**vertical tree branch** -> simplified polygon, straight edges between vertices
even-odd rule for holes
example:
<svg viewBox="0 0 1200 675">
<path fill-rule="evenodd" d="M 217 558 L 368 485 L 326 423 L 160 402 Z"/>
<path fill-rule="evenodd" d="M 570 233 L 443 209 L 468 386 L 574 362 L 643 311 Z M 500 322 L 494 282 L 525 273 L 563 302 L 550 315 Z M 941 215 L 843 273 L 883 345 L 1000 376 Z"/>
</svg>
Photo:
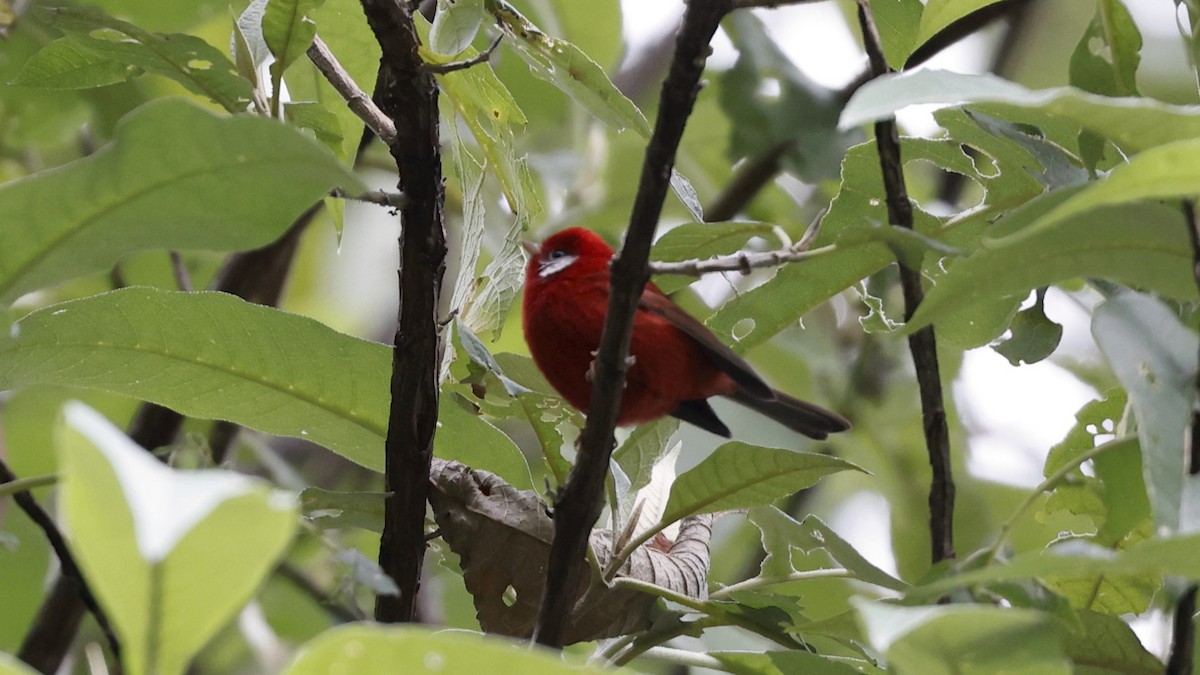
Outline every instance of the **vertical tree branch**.
<svg viewBox="0 0 1200 675">
<path fill-rule="evenodd" d="M 397 0 L 362 0 L 363 11 L 383 51 L 374 99 L 382 111 L 394 122 L 397 134 L 389 149 L 399 169 L 399 189 L 408 199 L 401 212 L 398 328 L 395 337 L 391 382 L 391 404 L 385 451 L 385 483 L 388 494 L 378 560 L 383 570 L 397 583 L 399 595 L 377 597 L 375 619 L 389 622 L 412 621 L 425 547 L 424 527 L 434 435 L 438 414 L 438 369 L 443 351 L 437 308 L 445 266 L 446 245 L 443 224 L 443 199 L 436 81 L 422 65 L 410 4 Z"/>
<path fill-rule="evenodd" d="M 1187 675 L 1193 672 L 1193 657 L 1195 637 L 1195 624 L 1197 585 L 1193 584 L 1188 586 L 1177 603 L 1173 625 L 1173 635 L 1171 649 L 1165 671 L 1168 675 Z M 1200 433 L 1200 368 L 1198 368 L 1194 385 L 1196 393 L 1192 406 L 1191 421 L 1185 442 L 1185 454 L 1189 475 L 1200 475 L 1200 444 L 1196 441 Z M 1200 221 L 1197 217 L 1194 200 L 1186 199 L 1181 203 L 1193 255 L 1193 273 L 1197 289 L 1200 290 Z M 1198 354 L 1198 365 L 1200 365 L 1200 354 Z"/>
<path fill-rule="evenodd" d="M 583 563 L 590 531 L 601 511 L 603 488 L 613 447 L 613 435 L 626 371 L 634 312 L 649 275 L 647 263 L 652 239 L 671 178 L 675 155 L 696 98 L 710 42 L 722 19 L 732 6 L 730 0 L 691 0 L 685 13 L 668 76 L 663 84 L 656 126 L 648 144 L 624 246 L 612 265 L 612 281 L 606 322 L 594 365 L 593 392 L 577 461 L 555 503 L 555 532 L 535 637 L 542 644 L 559 647 L 571 613 L 571 589 L 575 589 L 588 569 Z"/>
<path fill-rule="evenodd" d="M 931 488 L 929 498 L 932 559 L 934 563 L 954 557 L 952 522 L 955 488 L 952 477 L 949 440 L 936 348 L 935 332 L 931 325 L 911 334 L 909 341 L 919 387 L 926 444 L 932 470 Z M 897 128 L 894 117 L 876 122 L 874 128 L 886 197 L 889 224 L 913 230 L 913 213 L 906 189 Z M 860 25 L 873 76 L 877 77 L 889 72 L 878 33 L 867 0 L 857 0 Z M 905 304 L 905 321 L 911 317 L 923 299 L 920 269 L 913 269 L 898 261 Z"/>
</svg>

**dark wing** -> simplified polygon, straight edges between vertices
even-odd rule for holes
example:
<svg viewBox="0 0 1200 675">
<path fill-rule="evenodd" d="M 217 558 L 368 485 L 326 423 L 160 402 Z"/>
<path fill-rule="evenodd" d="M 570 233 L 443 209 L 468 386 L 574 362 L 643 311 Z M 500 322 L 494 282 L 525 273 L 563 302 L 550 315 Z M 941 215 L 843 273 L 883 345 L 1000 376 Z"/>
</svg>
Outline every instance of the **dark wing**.
<svg viewBox="0 0 1200 675">
<path fill-rule="evenodd" d="M 749 363 L 718 339 L 713 332 L 652 286 L 648 286 L 640 299 L 639 308 L 662 317 L 694 340 L 717 367 L 739 385 L 741 391 L 750 396 L 766 400 L 774 400 L 775 391 L 755 373 Z"/>
</svg>

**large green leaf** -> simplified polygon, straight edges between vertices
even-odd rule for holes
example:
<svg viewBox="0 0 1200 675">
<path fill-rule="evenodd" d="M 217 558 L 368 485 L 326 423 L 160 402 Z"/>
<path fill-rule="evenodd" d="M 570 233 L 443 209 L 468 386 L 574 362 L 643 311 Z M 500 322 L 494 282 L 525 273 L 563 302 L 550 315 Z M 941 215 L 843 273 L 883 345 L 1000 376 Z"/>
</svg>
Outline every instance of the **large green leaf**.
<svg viewBox="0 0 1200 675">
<path fill-rule="evenodd" d="M 1037 675 L 1068 675 L 1072 670 L 1063 652 L 1058 625 L 1049 614 L 1031 610 L 982 606 L 945 605 L 941 606 L 903 607 L 877 602 L 859 600 L 854 602 L 870 645 L 886 656 L 889 672 L 934 675 L 957 673 L 1003 673 Z"/>
<path fill-rule="evenodd" d="M 17 77 L 12 80 L 11 85 L 52 89 L 76 89 L 98 87 L 122 82 L 138 74 L 140 70 L 133 66 L 115 61 L 89 50 L 70 37 L 65 37 L 49 43 L 26 61 Z"/>
<path fill-rule="evenodd" d="M 1131 292 L 1122 292 L 1100 304 L 1094 311 L 1092 331 L 1098 345 L 1127 392 L 1137 414 L 1144 477 L 1156 526 L 1160 532 L 1197 531 L 1198 523 L 1188 522 L 1188 513 L 1195 513 L 1188 504 L 1200 504 L 1200 480 L 1188 474 L 1184 449 L 1184 441 L 1195 396 L 1194 379 L 1198 339 L 1160 299 Z"/>
<path fill-rule="evenodd" d="M 266 482 L 225 471 L 180 472 L 167 468 L 135 444 L 102 415 L 78 402 L 66 406 L 66 427 L 60 441 L 60 463 L 63 475 L 63 508 L 71 545 L 89 582 L 122 640 L 124 666 L 131 675 L 183 673 L 191 658 L 251 596 L 291 538 L 296 525 L 296 502 L 293 496 L 268 489 Z"/>
<path fill-rule="evenodd" d="M 1040 111 L 1077 124 L 1113 141 L 1127 153 L 1134 153 L 1157 145 L 1200 136 L 1200 106 L 1176 106 L 1145 98 L 1110 98 L 1087 93 L 1072 87 L 1032 90 L 993 75 L 971 75 L 931 70 L 922 70 L 900 75 L 888 75 L 872 81 L 858 90 L 844 109 L 839 123 L 843 128 L 866 123 L 889 116 L 910 105 L 925 104 L 943 107 L 970 104 L 1002 104 Z M 988 105 L 985 109 L 1004 110 L 1004 106 Z"/>
<path fill-rule="evenodd" d="M 590 667 L 568 665 L 560 654 L 540 647 L 530 647 L 528 643 L 460 631 L 447 631 L 427 627 L 352 624 L 325 631 L 303 646 L 285 670 L 285 675 L 325 675 L 331 673 L 404 673 L 408 675 L 433 675 L 445 673 L 519 673 L 523 675 L 580 674 L 610 672 Z"/>
<path fill-rule="evenodd" d="M 0 389 L 48 383 L 102 390 L 154 401 L 191 416 L 233 421 L 265 432 L 302 438 L 321 444 L 365 466 L 381 470 L 383 441 L 386 431 L 389 352 L 386 346 L 345 336 L 313 320 L 242 301 L 234 296 L 216 293 L 177 293 L 144 288 L 129 288 L 42 309 L 25 317 L 0 342 Z"/>
<path fill-rule="evenodd" d="M 59 7 L 45 10 L 42 15 L 49 24 L 70 33 L 74 45 L 98 57 L 133 68 L 130 75 L 143 71 L 165 76 L 176 81 L 192 92 L 207 97 L 230 112 L 244 111 L 251 96 L 251 84 L 237 73 L 236 67 L 224 53 L 195 36 L 183 34 L 165 35 L 146 31 L 130 23 L 116 19 L 96 9 Z M 44 71 L 46 66 L 55 64 L 42 59 L 31 75 Z M 36 84 L 36 80 L 29 80 L 26 84 Z M 60 61 L 58 65 L 71 65 Z"/>
<path fill-rule="evenodd" d="M 662 522 L 675 522 L 689 516 L 726 510 L 767 505 L 781 498 L 811 486 L 824 476 L 846 470 L 862 470 L 853 464 L 827 455 L 797 452 L 731 441 L 722 445 L 697 466 L 679 476 L 673 484 Z"/>
<path fill-rule="evenodd" d="M 120 122 L 114 143 L 93 155 L 60 168 L 0 186 L 0 299 L 11 299 L 42 286 L 109 268 L 123 256 L 134 251 L 171 248 L 231 251 L 260 247 L 279 237 L 300 213 L 336 185 L 353 191 L 361 189 L 360 182 L 325 149 L 296 130 L 271 120 L 252 117 L 219 117 L 177 99 L 164 99 L 145 105 Z"/>
<path fill-rule="evenodd" d="M 1023 298 L 1035 288 L 1080 277 L 1097 277 L 1158 291 L 1171 297 L 1192 298 L 1196 292 L 1190 269 L 1191 251 L 1180 211 L 1154 202 L 1123 205 L 1056 218 L 1049 226 L 1043 226 L 1050 216 L 1091 191 L 1066 190 L 1049 192 L 1000 220 L 995 227 L 1016 233 L 986 241 L 974 255 L 952 262 L 948 271 L 929 292 L 908 326 L 912 329 L 944 319 L 980 301 L 993 300 L 1007 296 Z"/>
</svg>

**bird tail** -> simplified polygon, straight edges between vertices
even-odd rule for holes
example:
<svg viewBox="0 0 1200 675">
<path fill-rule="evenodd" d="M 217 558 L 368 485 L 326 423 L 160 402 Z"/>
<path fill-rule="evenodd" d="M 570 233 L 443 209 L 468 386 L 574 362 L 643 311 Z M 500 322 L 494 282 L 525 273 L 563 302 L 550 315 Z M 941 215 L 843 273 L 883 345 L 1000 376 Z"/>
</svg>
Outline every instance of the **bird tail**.
<svg viewBox="0 0 1200 675">
<path fill-rule="evenodd" d="M 845 418 L 836 413 L 776 390 L 774 399 L 763 399 L 739 390 L 727 395 L 730 400 L 769 417 L 789 428 L 813 439 L 824 440 L 829 434 L 848 430 L 851 425 Z"/>
</svg>

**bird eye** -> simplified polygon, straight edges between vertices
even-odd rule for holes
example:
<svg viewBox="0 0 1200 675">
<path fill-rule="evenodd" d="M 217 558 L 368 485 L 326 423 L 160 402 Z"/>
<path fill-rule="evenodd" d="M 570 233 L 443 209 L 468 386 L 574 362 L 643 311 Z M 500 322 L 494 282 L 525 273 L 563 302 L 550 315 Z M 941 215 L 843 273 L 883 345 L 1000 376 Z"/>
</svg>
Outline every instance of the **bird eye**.
<svg viewBox="0 0 1200 675">
<path fill-rule="evenodd" d="M 566 255 L 566 251 L 561 249 L 557 249 L 550 252 L 547 257 L 548 260 L 556 260 L 561 258 Z"/>
</svg>

